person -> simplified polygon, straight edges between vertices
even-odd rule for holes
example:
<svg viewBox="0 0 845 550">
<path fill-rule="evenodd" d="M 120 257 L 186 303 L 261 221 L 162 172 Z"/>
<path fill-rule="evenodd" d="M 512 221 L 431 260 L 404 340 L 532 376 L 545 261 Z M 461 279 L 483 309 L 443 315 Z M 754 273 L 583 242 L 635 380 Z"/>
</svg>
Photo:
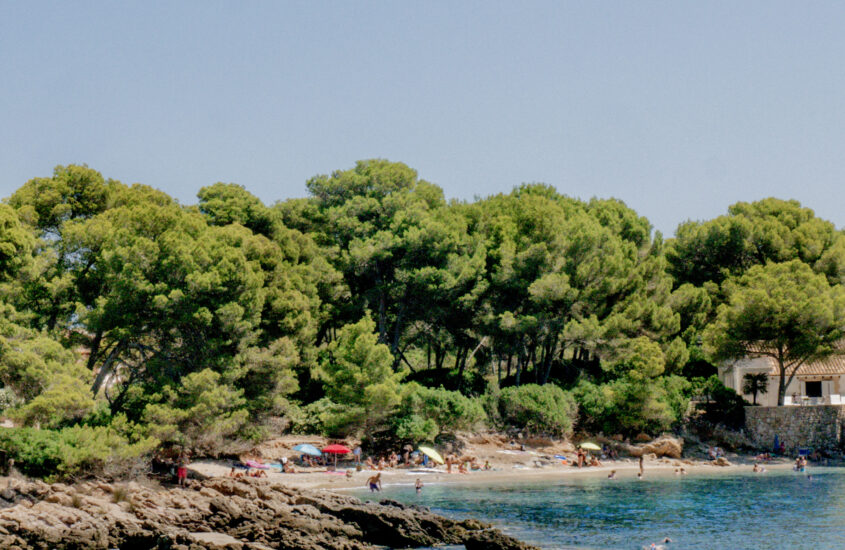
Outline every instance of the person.
<svg viewBox="0 0 845 550">
<path fill-rule="evenodd" d="M 594 467 L 599 467 L 602 465 L 596 456 L 591 456 L 591 460 L 590 465 Z"/>
<path fill-rule="evenodd" d="M 372 456 L 368 456 L 365 462 L 366 465 L 369 470 L 375 470 L 376 468 Z"/>
<path fill-rule="evenodd" d="M 459 473 L 463 474 L 467 474 L 468 472 L 466 466 L 466 462 L 462 461 L 460 461 L 459 464 Z"/>
<path fill-rule="evenodd" d="M 367 483 L 369 487 L 371 492 L 381 492 L 381 471 L 375 475 L 368 478 Z"/>
<path fill-rule="evenodd" d="M 353 454 L 355 459 L 355 463 L 357 467 L 361 462 L 362 450 L 360 446 L 360 445 L 353 450 Z"/>
<path fill-rule="evenodd" d="M 638 463 L 639 467 L 639 471 L 640 477 L 641 477 L 644 471 L 644 456 L 640 454 Z"/>
<path fill-rule="evenodd" d="M 638 480 L 642 480 L 643 478 L 643 473 L 641 470 L 639 473 L 638 471 L 637 478 Z"/>
<path fill-rule="evenodd" d="M 177 482 L 179 486 L 187 486 L 187 468 L 184 459 L 180 459 L 177 469 Z"/>
<path fill-rule="evenodd" d="M 754 473 L 758 473 L 760 470 L 760 469 L 757 463 L 755 462 L 752 470 Z"/>
<path fill-rule="evenodd" d="M 489 460 L 486 460 L 484 465 L 483 468 L 485 470 L 490 470 L 491 468 L 491 466 Z"/>
<path fill-rule="evenodd" d="M 687 475 L 687 472 L 684 467 L 681 467 L 680 470 L 681 475 Z"/>
<path fill-rule="evenodd" d="M 415 484 L 415 489 L 417 494 L 420 494 L 423 486 L 423 484 L 420 478 L 417 478 Z"/>
<path fill-rule="evenodd" d="M 450 453 L 445 459 L 445 463 L 447 467 L 447 473 L 451 474 L 452 472 L 452 456 Z"/>
<path fill-rule="evenodd" d="M 616 470 L 612 470 L 608 476 L 607 475 L 608 479 L 616 480 Z"/>
</svg>

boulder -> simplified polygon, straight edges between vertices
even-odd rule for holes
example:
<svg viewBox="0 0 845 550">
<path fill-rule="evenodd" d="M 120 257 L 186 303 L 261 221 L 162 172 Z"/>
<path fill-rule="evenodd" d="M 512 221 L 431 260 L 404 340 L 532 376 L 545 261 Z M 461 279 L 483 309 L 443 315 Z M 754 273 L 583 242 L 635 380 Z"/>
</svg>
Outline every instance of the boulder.
<svg viewBox="0 0 845 550">
<path fill-rule="evenodd" d="M 683 439 L 667 436 L 662 436 L 649 442 L 634 446 L 628 446 L 626 449 L 630 455 L 637 457 L 652 454 L 656 457 L 666 457 L 680 459 L 683 451 Z"/>
</svg>

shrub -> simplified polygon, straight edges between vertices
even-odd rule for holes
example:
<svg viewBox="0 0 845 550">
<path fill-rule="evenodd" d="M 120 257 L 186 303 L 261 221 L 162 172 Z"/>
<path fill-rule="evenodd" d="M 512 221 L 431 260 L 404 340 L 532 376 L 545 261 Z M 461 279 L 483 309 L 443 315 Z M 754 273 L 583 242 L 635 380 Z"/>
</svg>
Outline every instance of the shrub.
<svg viewBox="0 0 845 550">
<path fill-rule="evenodd" d="M 223 444 L 225 438 L 234 434 L 246 424 L 249 414 L 246 409 L 242 390 L 236 389 L 225 383 L 219 373 L 206 369 L 184 376 L 176 388 L 167 387 L 155 398 L 160 402 L 148 404 L 145 409 L 143 417 L 151 435 L 165 443 L 173 443 L 212 454 L 218 452 Z"/>
<path fill-rule="evenodd" d="M 443 388 L 429 388 L 416 383 L 404 384 L 402 391 L 402 398 L 395 424 L 396 435 L 399 439 L 417 441 L 432 441 L 440 434 L 473 429 L 486 420 L 486 415 L 479 400 L 467 397 L 459 392 L 447 390 Z"/>
<path fill-rule="evenodd" d="M 125 470 L 130 464 L 156 447 L 159 442 L 151 438 L 135 438 L 122 433 L 127 426 L 103 426 L 97 427 L 75 426 L 57 430 L 44 430 L 32 428 L 13 428 L 0 430 L 0 445 L 15 462 L 16 467 L 24 473 L 36 477 L 43 477 L 51 480 L 117 473 Z"/>
<path fill-rule="evenodd" d="M 329 437 L 345 437 L 361 423 L 364 412 L 362 408 L 338 404 L 327 398 L 322 398 L 298 409 L 298 411 L 291 410 L 292 432 L 304 434 L 319 434 Z"/>
<path fill-rule="evenodd" d="M 503 428 L 514 428 L 538 434 L 565 435 L 571 434 L 577 411 L 577 405 L 571 393 L 564 390 L 554 384 L 539 385 L 530 384 L 502 389 L 498 396 L 496 407 L 501 424 Z"/>
<path fill-rule="evenodd" d="M 574 390 L 575 397 L 580 407 L 580 425 L 588 430 L 607 433 L 658 433 L 669 429 L 685 415 L 689 401 L 687 395 L 689 384 L 685 379 L 675 376 L 641 379 L 625 376 L 611 382 L 599 385 L 585 380 L 580 381 Z"/>
<path fill-rule="evenodd" d="M 745 422 L 745 407 L 748 403 L 732 389 L 725 386 L 715 374 L 707 378 L 700 377 L 692 379 L 691 384 L 686 392 L 697 401 L 696 407 L 701 413 L 700 420 L 716 425 L 721 424 L 732 429 L 738 429 L 743 427 Z"/>
</svg>

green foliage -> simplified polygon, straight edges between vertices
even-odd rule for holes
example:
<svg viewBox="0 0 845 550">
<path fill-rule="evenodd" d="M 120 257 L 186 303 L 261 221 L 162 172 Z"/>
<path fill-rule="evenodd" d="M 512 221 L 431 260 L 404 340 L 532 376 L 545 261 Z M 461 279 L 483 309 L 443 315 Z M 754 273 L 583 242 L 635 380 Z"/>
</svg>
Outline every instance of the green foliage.
<svg viewBox="0 0 845 550">
<path fill-rule="evenodd" d="M 214 454 L 229 437 L 260 441 L 287 417 L 293 430 L 334 436 L 383 434 L 417 442 L 484 425 L 561 435 L 571 433 L 577 415 L 582 429 L 626 434 L 665 431 L 685 419 L 692 395 L 710 421 L 741 423 L 742 399 L 716 382 L 681 378 L 712 374 L 716 361 L 766 354 L 779 359 L 787 382 L 797 365 L 832 354 L 845 326 L 845 242 L 842 232 L 796 202 L 773 199 L 732 205 L 724 217 L 682 224 L 666 244 L 645 219 L 617 199 L 582 201 L 561 195 L 549 185 L 529 184 L 472 202 L 446 201 L 441 190 L 405 164 L 375 158 L 307 181 L 308 197 L 267 206 L 240 185 L 219 183 L 200 189 L 196 205 L 183 206 L 165 193 L 140 184 L 126 186 L 82 165 L 58 166 L 50 177 L 30 179 L 0 207 L 0 407 L 6 416 L 45 432 L 22 431 L 21 441 L 39 440 L 49 452 L 38 458 L 34 443 L 21 444 L 39 472 L 56 474 L 110 461 L 109 451 L 87 440 L 95 432 L 115 444 L 141 442 L 116 424 L 144 420 L 144 432 L 164 442 Z"/>
<path fill-rule="evenodd" d="M 29 266 L 32 262 L 32 254 L 35 243 L 32 237 L 19 221 L 17 213 L 7 205 L 0 204 L 0 282 L 5 281 L 19 274 L 22 269 Z"/>
<path fill-rule="evenodd" d="M 753 397 L 753 404 L 757 405 L 757 394 L 764 394 L 768 392 L 768 382 L 769 378 L 768 373 L 746 373 L 743 378 L 742 394 L 751 394 Z"/>
<path fill-rule="evenodd" d="M 688 393 L 696 402 L 696 408 L 700 411 L 702 420 L 714 425 L 722 424 L 732 429 L 738 429 L 744 426 L 746 401 L 732 389 L 726 387 L 717 376 L 713 375 L 707 378 L 701 377 L 691 379 Z"/>
<path fill-rule="evenodd" d="M 205 368 L 205 370 L 184 376 L 177 387 L 166 386 L 161 394 L 153 397 L 156 402 L 147 405 L 144 411 L 143 420 L 149 431 L 150 435 L 165 443 L 177 444 L 199 452 L 214 453 L 224 439 L 238 432 L 248 420 L 249 415 L 245 407 L 246 403 L 240 390 L 235 389 L 226 384 L 218 373 Z"/>
<path fill-rule="evenodd" d="M 781 374 L 778 401 L 782 405 L 785 390 L 800 365 L 808 361 L 823 359 L 836 352 L 835 344 L 842 338 L 845 327 L 845 289 L 838 285 L 830 286 L 825 276 L 814 272 L 808 265 L 798 260 L 783 263 L 771 263 L 753 267 L 735 283 L 730 281 L 725 285 L 728 301 L 720 306 L 715 321 L 708 326 L 704 333 L 705 349 L 715 361 L 767 355 L 776 360 Z"/>
<path fill-rule="evenodd" d="M 675 376 L 669 376 L 655 379 L 637 379 L 625 377 L 603 384 L 598 385 L 584 379 L 580 381 L 574 390 L 575 397 L 580 407 L 581 417 L 580 426 L 585 429 L 609 434 L 620 433 L 631 435 L 642 433 L 656 434 L 669 429 L 677 422 L 684 418 L 689 402 L 685 395 L 688 390 L 689 383 L 685 379 Z"/>
<path fill-rule="evenodd" d="M 503 388 L 498 395 L 494 404 L 499 421 L 504 428 L 522 430 L 537 434 L 570 435 L 577 416 L 578 407 L 572 394 L 552 384 L 542 385 L 528 384 L 523 386 Z"/>
<path fill-rule="evenodd" d="M 479 399 L 467 398 L 459 392 L 438 388 L 428 388 L 415 383 L 408 383 L 402 389 L 402 400 L 394 419 L 396 436 L 400 439 L 417 442 L 432 441 L 441 433 L 454 433 L 458 431 L 468 431 L 480 426 L 487 418 Z"/>
<path fill-rule="evenodd" d="M 320 377 L 324 384 L 327 397 L 335 403 L 341 403 L 347 408 L 342 421 L 351 432 L 359 429 L 366 432 L 385 421 L 400 401 L 400 381 L 405 376 L 405 371 L 393 372 L 392 367 L 393 359 L 387 346 L 378 343 L 374 322 L 368 315 L 356 323 L 344 326 L 335 341 L 330 344 L 321 361 Z"/>
<path fill-rule="evenodd" d="M 330 398 L 324 397 L 303 407 L 294 414 L 292 420 L 292 432 L 304 434 L 318 434 L 330 437 L 344 437 L 357 428 L 363 420 L 360 407 L 343 405 L 333 402 Z"/>
<path fill-rule="evenodd" d="M 154 439 L 132 437 L 130 425 L 119 419 L 114 426 L 92 427 L 74 426 L 56 430 L 44 430 L 32 428 L 12 428 L 0 430 L 0 445 L 15 462 L 16 467 L 25 474 L 37 477 L 45 477 L 49 480 L 58 480 L 89 477 L 123 471 L 128 464 L 150 452 L 159 443 Z"/>
</svg>

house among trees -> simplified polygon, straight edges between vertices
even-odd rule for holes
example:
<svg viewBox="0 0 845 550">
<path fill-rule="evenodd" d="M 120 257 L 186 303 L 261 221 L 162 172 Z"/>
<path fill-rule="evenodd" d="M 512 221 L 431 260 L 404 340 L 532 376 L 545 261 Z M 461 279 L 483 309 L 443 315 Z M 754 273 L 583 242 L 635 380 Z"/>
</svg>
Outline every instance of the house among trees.
<svg viewBox="0 0 845 550">
<path fill-rule="evenodd" d="M 784 400 L 784 406 L 799 405 L 845 405 L 845 355 L 837 354 L 821 360 L 808 362 L 799 366 L 790 380 L 791 373 L 787 372 L 787 384 Z M 757 391 L 756 404 L 763 406 L 777 406 L 778 399 L 779 373 L 777 362 L 773 357 L 763 356 L 746 358 L 733 362 L 727 362 L 718 368 L 718 376 L 725 385 L 735 390 L 750 402 L 754 402 L 753 389 L 764 386 Z M 765 384 L 748 383 L 752 375 L 766 375 Z M 845 343 L 841 343 L 839 347 L 845 347 Z"/>
</svg>

